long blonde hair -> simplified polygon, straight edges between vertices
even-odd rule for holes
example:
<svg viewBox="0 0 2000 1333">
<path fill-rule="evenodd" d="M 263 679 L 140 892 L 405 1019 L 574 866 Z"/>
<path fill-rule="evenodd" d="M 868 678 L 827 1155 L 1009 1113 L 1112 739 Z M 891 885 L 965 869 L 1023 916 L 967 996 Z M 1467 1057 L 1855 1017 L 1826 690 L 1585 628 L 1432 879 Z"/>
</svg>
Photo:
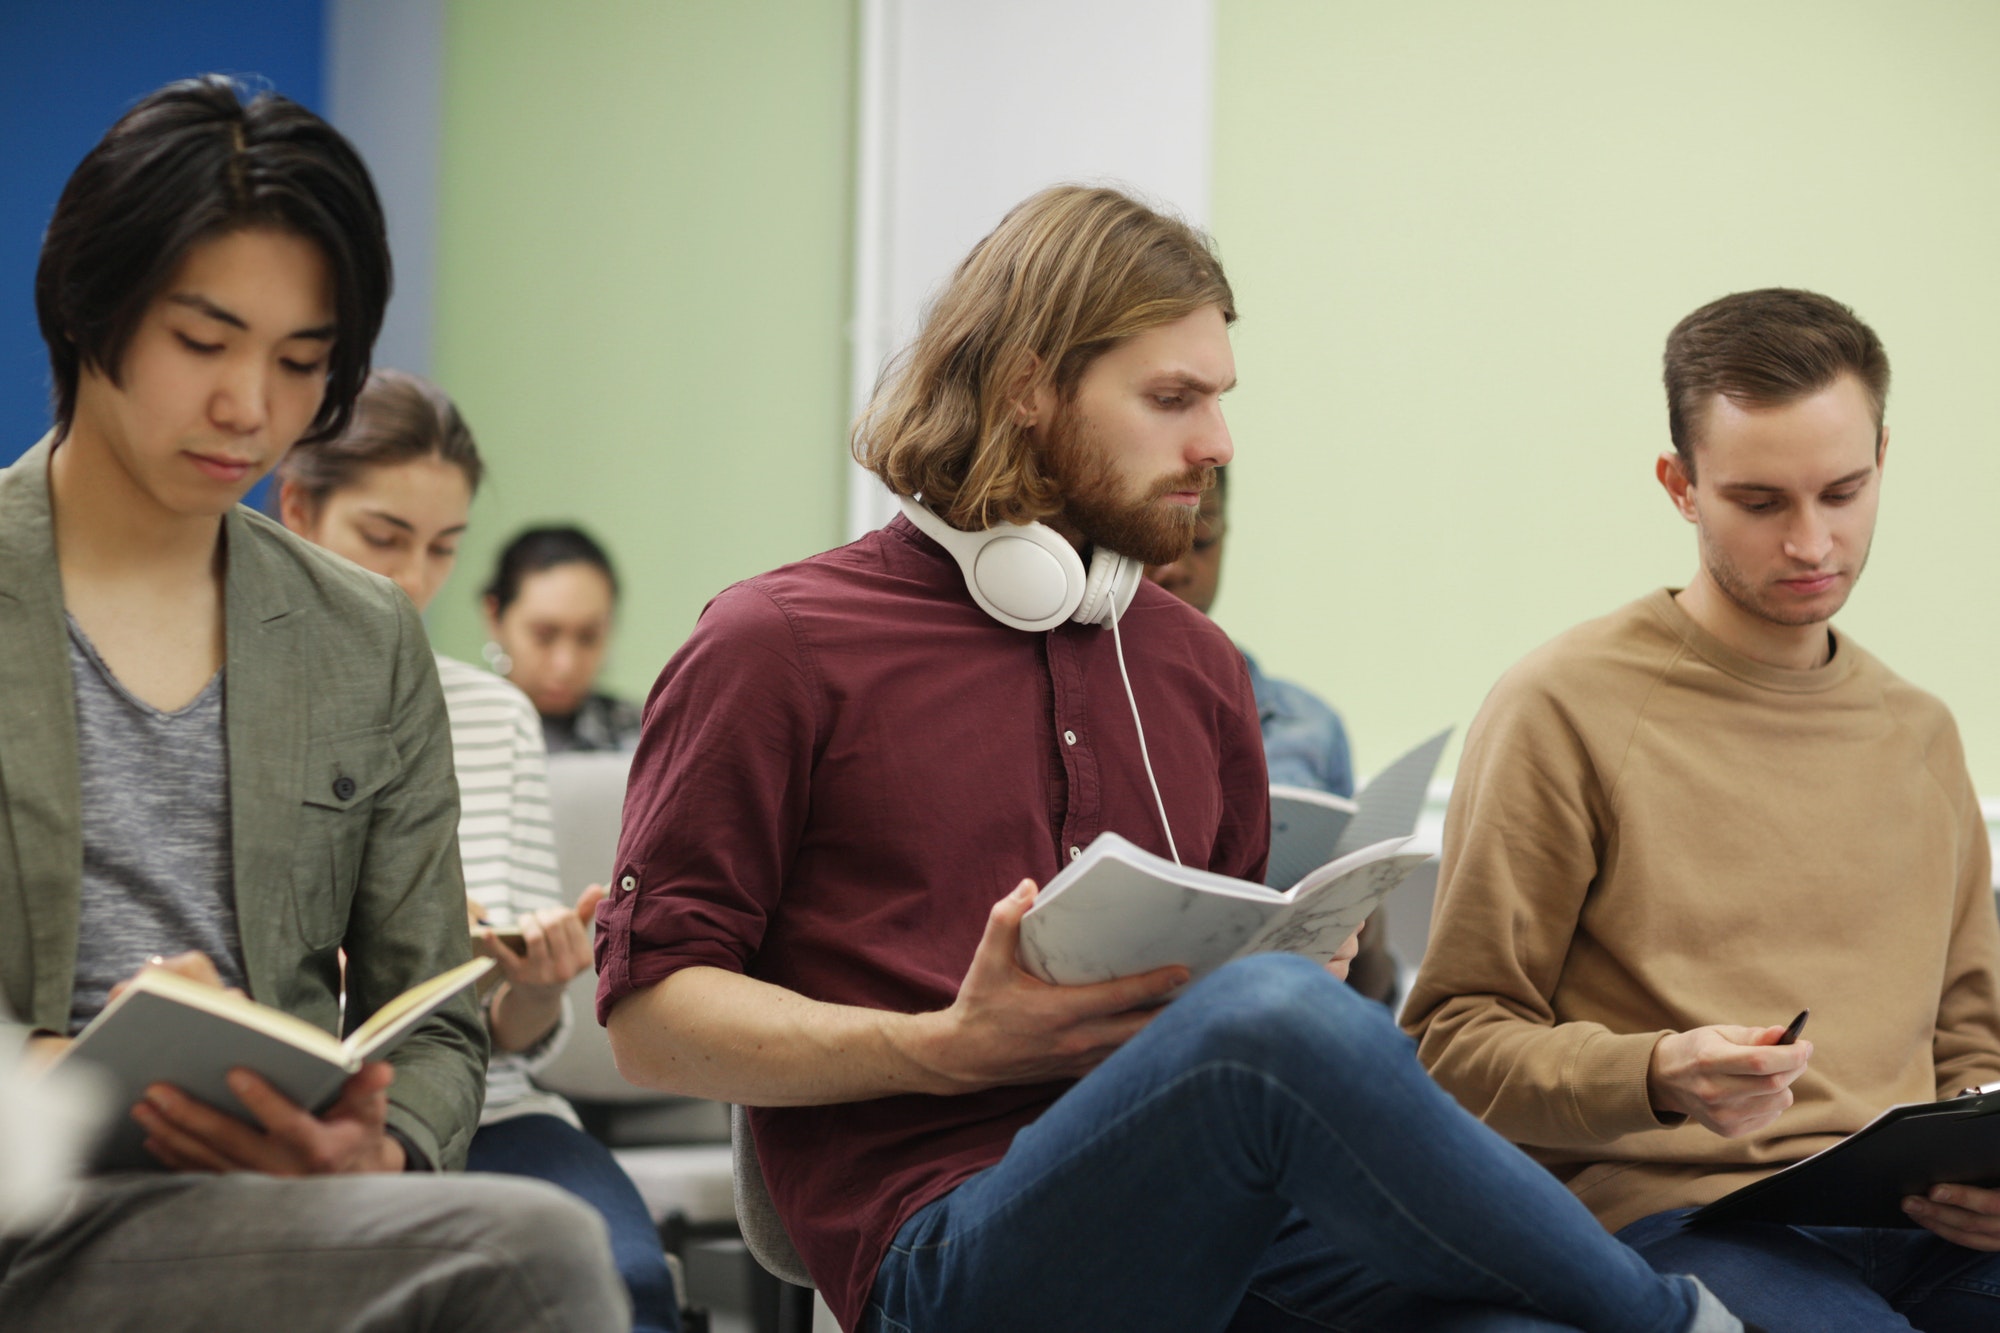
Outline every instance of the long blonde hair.
<svg viewBox="0 0 2000 1333">
<path fill-rule="evenodd" d="M 1070 402 L 1089 363 L 1121 341 L 1212 305 L 1234 321 L 1233 293 L 1207 238 L 1191 227 L 1113 189 L 1057 185 L 1021 202 L 968 255 L 929 309 L 919 335 L 886 367 L 870 403 L 854 426 L 851 443 L 855 458 L 900 495 L 920 494 L 951 525 L 969 531 L 1051 517 L 1061 510 L 1061 496 L 1027 428 L 1017 420 L 1016 404 L 1039 387 L 1053 387 L 1062 403 Z"/>
</svg>

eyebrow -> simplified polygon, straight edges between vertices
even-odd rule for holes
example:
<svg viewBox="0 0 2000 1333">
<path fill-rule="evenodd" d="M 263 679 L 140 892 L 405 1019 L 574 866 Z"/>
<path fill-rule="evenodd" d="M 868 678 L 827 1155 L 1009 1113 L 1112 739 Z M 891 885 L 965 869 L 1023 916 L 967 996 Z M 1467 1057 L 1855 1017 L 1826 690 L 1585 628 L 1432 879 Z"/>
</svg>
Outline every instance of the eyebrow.
<svg viewBox="0 0 2000 1333">
<path fill-rule="evenodd" d="M 1183 387 L 1199 393 L 1219 395 L 1228 392 L 1237 386 L 1237 380 L 1233 377 L 1225 384 L 1219 384 L 1189 371 L 1180 370 L 1163 373 L 1152 382 L 1157 385 L 1164 384 Z"/>
<path fill-rule="evenodd" d="M 415 535 L 416 529 L 411 523 L 385 511 L 373 509 L 362 510 L 363 517 L 376 519 L 389 524 L 398 529 Z M 463 523 L 440 531 L 436 536 L 443 537 L 461 534 L 466 531 L 469 525 Z"/>
<path fill-rule="evenodd" d="M 1741 483 L 1720 483 L 1717 489 L 1734 492 L 1776 494 L 1784 494 L 1786 488 L 1766 484 L 1745 482 Z M 1826 484 L 1818 489 L 1827 490 L 1859 482 L 1868 478 L 1876 470 L 1871 466 L 1853 472 Z"/>
<path fill-rule="evenodd" d="M 169 302 L 192 309 L 205 316 L 244 331 L 249 331 L 249 325 L 241 317 L 197 293 L 174 293 L 165 297 Z M 337 326 L 328 324 L 295 331 L 287 336 L 285 340 L 302 339 L 332 342 Z"/>
</svg>

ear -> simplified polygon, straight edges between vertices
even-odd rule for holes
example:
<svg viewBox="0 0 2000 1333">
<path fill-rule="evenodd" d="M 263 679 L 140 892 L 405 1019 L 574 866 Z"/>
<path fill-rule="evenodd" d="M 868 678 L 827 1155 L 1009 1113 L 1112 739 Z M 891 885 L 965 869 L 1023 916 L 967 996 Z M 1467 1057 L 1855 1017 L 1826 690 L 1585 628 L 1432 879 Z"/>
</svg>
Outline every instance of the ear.
<svg viewBox="0 0 2000 1333">
<path fill-rule="evenodd" d="M 1880 430 L 1878 445 L 1875 462 L 1878 474 L 1882 473 L 1885 461 L 1887 445 L 1889 441 L 1889 430 L 1885 424 Z"/>
<path fill-rule="evenodd" d="M 1699 521 L 1691 491 L 1694 483 L 1688 476 L 1678 451 L 1669 451 L 1660 455 L 1656 461 L 1655 475 L 1682 518 L 1691 523 Z"/>
<path fill-rule="evenodd" d="M 310 539 L 317 527 L 319 508 L 297 483 L 290 480 L 279 480 L 279 515 L 281 523 L 291 532 Z"/>
<path fill-rule="evenodd" d="M 1042 360 L 1033 353 L 1027 353 L 1021 368 L 1008 385 L 1006 396 L 1012 407 L 1012 420 L 1017 427 L 1030 431 L 1054 418 L 1055 400 L 1054 388 L 1041 376 Z"/>
<path fill-rule="evenodd" d="M 496 597 L 489 593 L 481 596 L 480 603 L 484 625 L 488 639 L 498 639 L 500 626 L 497 611 L 498 603 Z"/>
</svg>

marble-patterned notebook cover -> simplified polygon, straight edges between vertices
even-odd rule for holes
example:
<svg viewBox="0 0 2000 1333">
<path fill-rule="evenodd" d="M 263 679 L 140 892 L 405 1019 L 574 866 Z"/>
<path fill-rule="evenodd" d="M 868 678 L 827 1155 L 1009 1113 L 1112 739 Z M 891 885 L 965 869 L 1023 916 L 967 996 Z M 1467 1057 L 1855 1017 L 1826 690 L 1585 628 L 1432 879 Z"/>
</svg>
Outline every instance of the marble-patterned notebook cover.
<svg viewBox="0 0 2000 1333">
<path fill-rule="evenodd" d="M 1399 853 L 1407 838 L 1391 839 L 1321 866 L 1285 892 L 1195 868 L 1183 867 L 1146 851 L 1115 834 L 1105 832 L 1043 889 L 1022 923 L 1019 959 L 1029 973 L 1054 984 L 1082 984 L 1131 975 L 1175 962 L 1187 966 L 1195 980 L 1237 956 L 1280 950 L 1327 962 L 1387 893 L 1427 858 L 1421 853 Z"/>
</svg>

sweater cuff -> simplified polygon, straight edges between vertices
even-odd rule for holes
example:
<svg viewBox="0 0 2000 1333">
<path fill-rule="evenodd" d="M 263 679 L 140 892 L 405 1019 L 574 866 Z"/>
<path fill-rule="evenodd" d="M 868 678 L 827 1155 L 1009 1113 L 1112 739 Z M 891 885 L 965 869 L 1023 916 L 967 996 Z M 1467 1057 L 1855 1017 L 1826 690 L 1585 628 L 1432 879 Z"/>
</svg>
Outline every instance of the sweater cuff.
<svg viewBox="0 0 2000 1333">
<path fill-rule="evenodd" d="M 1568 1082 L 1571 1091 L 1573 1111 L 1590 1140 L 1602 1142 L 1630 1134 L 1677 1126 L 1686 1118 L 1676 1113 L 1656 1113 L 1649 1100 L 1648 1077 L 1653 1049 L 1669 1031 L 1632 1034 L 1596 1033 L 1577 1048 Z"/>
</svg>

